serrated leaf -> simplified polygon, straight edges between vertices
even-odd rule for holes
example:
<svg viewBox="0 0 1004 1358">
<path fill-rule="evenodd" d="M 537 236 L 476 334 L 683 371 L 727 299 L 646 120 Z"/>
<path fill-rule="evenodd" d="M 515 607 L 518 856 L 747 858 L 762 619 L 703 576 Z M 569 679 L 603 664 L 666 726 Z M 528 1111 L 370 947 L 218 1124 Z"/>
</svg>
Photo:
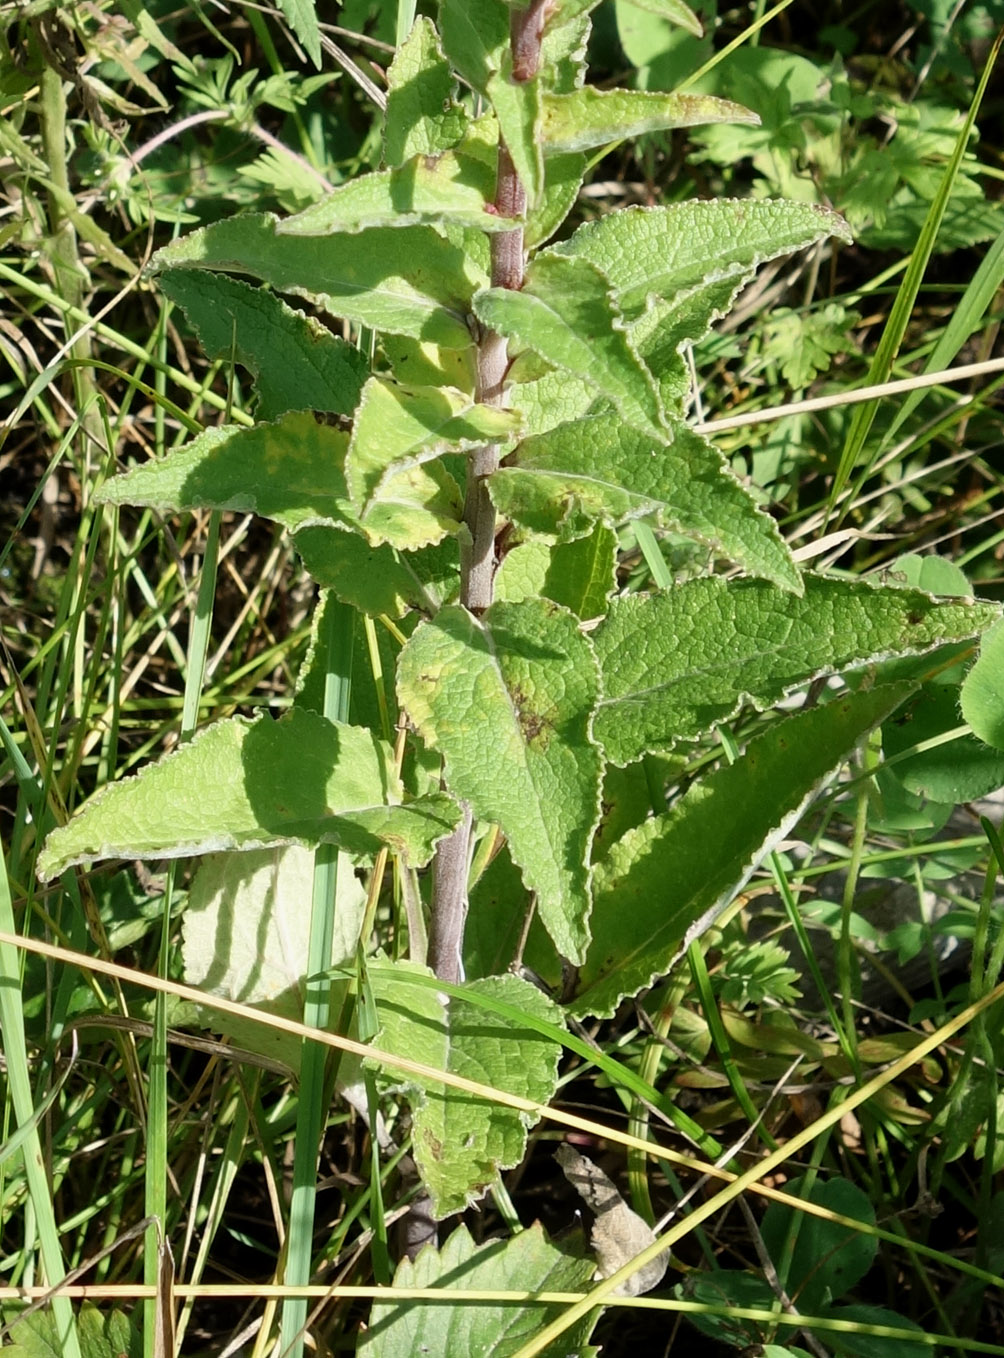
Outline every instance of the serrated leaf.
<svg viewBox="0 0 1004 1358">
<path fill-rule="evenodd" d="M 256 513 L 292 529 L 305 522 L 322 522 L 356 526 L 355 515 L 348 497 L 344 468 L 349 434 L 320 420 L 311 412 L 293 411 L 271 424 L 258 424 L 251 427 L 227 425 L 208 429 L 190 443 L 158 460 L 138 466 L 104 484 L 98 496 L 105 503 L 146 505 L 166 512 L 202 507 Z"/>
<path fill-rule="evenodd" d="M 767 853 L 788 834 L 822 784 L 833 776 L 858 740 L 895 710 L 913 689 L 909 683 L 875 688 L 777 722 L 750 743 L 735 765 L 721 767 L 685 793 L 672 809 L 627 832 L 596 868 L 594 884 L 593 939 L 571 1009 L 576 1016 L 611 1016 L 624 997 L 635 995 L 669 971 L 691 941 L 711 925 Z"/>
<path fill-rule="evenodd" d="M 384 150 L 386 163 L 396 167 L 414 155 L 436 155 L 457 145 L 467 125 L 467 114 L 454 100 L 456 86 L 449 64 L 444 57 L 434 25 L 427 17 L 419 16 L 408 37 L 398 50 L 387 72 L 388 88 L 384 135 Z"/>
<path fill-rule="evenodd" d="M 648 432 L 663 433 L 660 401 L 652 378 L 634 351 L 629 336 L 604 274 L 589 261 L 544 252 L 530 265 L 522 291 L 493 288 L 477 292 L 472 303 L 476 315 L 489 327 L 544 356 L 548 362 L 596 386 L 596 390 L 612 401 L 626 421 Z"/>
<path fill-rule="evenodd" d="M 588 534 L 597 518 L 612 525 L 654 514 L 664 527 L 699 540 L 753 574 L 800 593 L 802 579 L 772 519 L 758 508 L 713 445 L 681 423 L 657 438 L 627 426 L 614 415 L 591 416 L 522 441 L 489 483 L 491 497 L 501 513 L 533 533 L 564 542 Z"/>
<path fill-rule="evenodd" d="M 540 74 L 535 75 L 529 80 L 516 81 L 511 78 L 511 58 L 508 50 L 504 55 L 500 70 L 490 75 L 484 88 L 498 122 L 500 133 L 525 192 L 528 205 L 533 206 L 538 202 L 543 186 L 543 153 L 541 145 L 541 124 L 542 116 Z"/>
<path fill-rule="evenodd" d="M 978 658 L 962 684 L 960 697 L 962 714 L 976 736 L 987 745 L 1004 751 L 1004 651 L 1004 624 L 999 623 L 988 631 L 982 639 Z"/>
<path fill-rule="evenodd" d="M 377 1040 L 381 1049 L 546 1104 L 555 1093 L 560 1047 L 519 1022 L 484 1007 L 398 982 L 382 968 L 371 975 L 381 1029 Z M 492 1183 L 500 1171 L 521 1162 L 525 1149 L 527 1130 L 538 1118 L 432 1082 L 408 1082 L 413 1090 L 412 1151 L 438 1220 L 468 1206 Z M 517 1007 L 536 1018 L 561 1024 L 561 1010 L 537 988 L 512 975 L 469 982 L 469 989 Z M 387 1077 L 400 1086 L 400 1078 L 392 1074 Z"/>
<path fill-rule="evenodd" d="M 455 484 L 442 467 L 428 465 L 447 451 L 455 452 L 508 438 L 521 424 L 518 412 L 477 403 L 471 395 L 448 387 L 408 387 L 378 377 L 368 380 L 355 419 L 346 461 L 346 474 L 351 500 L 372 542 L 388 541 L 397 547 L 414 548 L 438 540 L 458 527 L 464 505 Z M 399 506 L 402 494 L 410 497 L 403 532 L 400 526 L 401 515 L 397 512 L 388 524 L 388 506 Z M 420 509 L 433 523 L 421 534 L 422 517 L 415 518 Z M 430 486 L 424 496 L 414 478 L 423 476 Z M 447 491 L 445 500 L 438 492 Z"/>
<path fill-rule="evenodd" d="M 540 134 L 545 150 L 582 151 L 649 132 L 719 122 L 759 123 L 759 116 L 737 103 L 707 95 L 670 94 L 624 90 L 600 90 L 590 85 L 567 94 L 544 95 Z"/>
<path fill-rule="evenodd" d="M 668 749 L 675 741 L 694 738 L 735 714 L 746 700 L 764 709 L 810 679 L 870 664 L 898 655 L 920 655 L 943 644 L 976 635 L 1000 614 L 995 605 L 943 603 L 922 592 L 805 575 L 803 597 L 758 581 L 727 582 L 711 578 L 689 581 L 664 594 L 619 598 L 592 637 L 601 668 L 603 693 L 594 722 L 593 732 L 613 762 L 625 764 L 651 750 Z M 633 640 L 644 635 L 644 647 Z"/>
<path fill-rule="evenodd" d="M 367 1330 L 361 1336 L 358 1353 L 366 1358 L 412 1358 L 419 1354 L 446 1355 L 476 1354 L 480 1358 L 510 1358 L 561 1313 L 561 1306 L 416 1302 L 374 1302 Z M 441 1287 L 448 1298 L 459 1284 L 465 1289 L 482 1291 L 577 1292 L 585 1288 L 593 1273 L 592 1261 L 568 1254 L 549 1241 L 539 1223 L 513 1236 L 476 1245 L 464 1225 L 454 1230 L 440 1250 L 428 1245 L 413 1261 L 404 1258 L 395 1272 L 393 1287 L 403 1289 Z M 594 1312 L 562 1335 L 559 1347 L 548 1345 L 543 1358 L 554 1358 L 571 1353 L 589 1358 L 598 1351 L 585 1345 L 596 1318 Z"/>
<path fill-rule="evenodd" d="M 427 863 L 438 840 L 455 828 L 460 812 L 451 798 L 441 795 L 419 798 L 405 806 L 398 805 L 404 789 L 393 772 L 390 750 L 367 729 L 338 724 L 305 709 L 293 708 L 276 723 L 264 716 L 223 720 L 202 730 L 190 742 L 133 776 L 106 786 L 86 803 L 67 824 L 51 833 L 39 858 L 38 873 L 49 881 L 71 865 L 111 858 L 184 857 L 223 850 L 268 848 L 277 845 L 335 843 L 353 853 L 372 854 L 385 844 L 417 867 Z"/>
<path fill-rule="evenodd" d="M 356 233 L 374 227 L 401 228 L 421 223 L 439 224 L 449 222 L 486 231 L 510 230 L 519 224 L 518 219 L 502 217 L 489 208 L 495 193 L 495 168 L 461 151 L 447 151 L 436 156 L 416 155 L 399 167 L 361 175 L 340 186 L 298 214 L 281 222 L 281 235 L 304 236 L 323 236 L 336 233 Z"/>
<path fill-rule="evenodd" d="M 672 299 L 701 284 L 750 273 L 766 260 L 801 249 L 832 235 L 849 242 L 850 232 L 840 215 L 816 205 L 793 202 L 718 199 L 710 201 L 689 201 L 656 208 L 631 207 L 580 226 L 568 241 L 549 247 L 548 254 L 590 259 L 607 276 L 625 315 L 632 320 L 642 313 L 650 296 Z"/>
<path fill-rule="evenodd" d="M 249 274 L 280 290 L 312 300 L 330 314 L 378 329 L 409 335 L 451 348 L 464 348 L 473 342 L 465 320 L 474 289 L 486 282 L 468 254 L 427 226 L 373 229 L 363 234 L 299 238 L 278 234 L 279 219 L 271 214 L 245 214 L 207 226 L 156 252 L 154 268 L 194 268 Z"/>
<path fill-rule="evenodd" d="M 353 531 L 335 526 L 330 527 L 307 524 L 294 534 L 294 544 L 306 570 L 320 586 L 331 589 L 338 598 L 371 616 L 387 615 L 396 619 L 412 608 L 431 614 L 456 593 L 459 582 L 459 552 L 456 538 L 450 537 L 437 545 L 403 553 L 386 543 L 375 547 Z"/>
<path fill-rule="evenodd" d="M 288 411 L 307 409 L 350 415 L 357 403 L 369 367 L 362 353 L 315 320 L 288 306 L 275 294 L 220 274 L 195 273 L 189 270 L 166 270 L 157 278 L 160 289 L 183 309 L 209 358 L 228 360 L 232 356 L 252 373 L 258 398 L 257 417 L 268 422 Z M 282 352 L 283 363 L 275 362 L 275 354 Z"/>
<path fill-rule="evenodd" d="M 115 1309 L 105 1315 L 92 1303 L 84 1301 L 75 1322 L 81 1358 L 139 1358 L 143 1351 L 143 1341 L 124 1313 Z M 3 1351 L 10 1358 L 64 1358 L 66 1347 L 58 1326 L 50 1311 L 46 1309 L 13 1319 L 10 1330 L 10 1342 L 4 1342 Z"/>
<path fill-rule="evenodd" d="M 574 615 L 543 599 L 493 605 L 479 621 L 463 608 L 449 607 L 418 628 L 401 652 L 398 673 L 399 700 L 426 741 L 444 755 L 448 788 L 470 803 L 478 817 L 501 825 L 528 888 L 538 893 L 538 910 L 558 949 L 571 960 L 582 957 L 588 940 L 588 846 L 597 820 L 601 761 L 589 735 L 589 722 L 597 694 L 597 677 L 589 643 L 579 631 Z"/>
<path fill-rule="evenodd" d="M 314 0 L 279 0 L 279 6 L 294 33 L 301 43 L 316 67 L 320 70 L 322 63 L 320 36 Z"/>
</svg>

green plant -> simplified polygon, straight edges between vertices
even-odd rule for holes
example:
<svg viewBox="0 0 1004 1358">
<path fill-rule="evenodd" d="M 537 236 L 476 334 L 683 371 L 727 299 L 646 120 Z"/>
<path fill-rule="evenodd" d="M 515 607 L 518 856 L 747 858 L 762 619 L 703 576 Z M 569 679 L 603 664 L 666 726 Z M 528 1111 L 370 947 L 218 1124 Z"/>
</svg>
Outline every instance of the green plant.
<svg viewBox="0 0 1004 1358">
<path fill-rule="evenodd" d="M 189 317 L 210 356 L 245 366 L 255 382 L 257 422 L 205 430 L 182 449 L 105 485 L 105 504 L 253 511 L 287 528 L 308 573 L 326 589 L 314 617 L 312 648 L 287 715 L 218 722 L 136 777 L 108 787 L 46 843 L 43 875 L 107 857 L 204 857 L 187 898 L 187 979 L 374 1042 L 379 1075 L 342 1057 L 336 1079 L 345 1090 L 361 1083 L 369 1115 L 402 1087 L 412 1104 L 412 1153 L 432 1217 L 455 1214 L 522 1158 L 535 1107 L 553 1097 L 566 1017 L 606 1017 L 672 969 L 872 730 L 889 720 L 945 656 L 928 654 L 972 638 L 998 616 L 989 604 L 939 601 L 920 589 L 802 574 L 772 521 L 688 420 L 689 381 L 681 349 L 701 337 L 763 261 L 849 234 L 841 218 L 810 203 L 714 201 L 608 214 L 551 243 L 578 195 L 589 150 L 646 130 L 755 117 L 714 97 L 597 90 L 581 84 L 591 4 L 442 0 L 438 27 L 420 18 L 390 67 L 383 169 L 350 180 L 293 218 L 254 214 L 212 224 L 158 253 L 159 286 Z M 287 1281 L 310 1278 L 316 1148 L 331 1080 L 325 1050 L 310 1041 L 280 1053 L 301 1077 Z M 525 1232 L 491 1254 L 513 1288 L 583 1287 L 593 1269 Z M 369 961 L 388 854 L 397 861 L 398 904 L 407 921 L 407 964 Z M 691 747 L 744 712 L 743 754 L 691 774 Z M 618 532 L 638 541 L 659 589 L 617 594 Z M 710 564 L 701 577 L 674 582 L 658 539 L 669 533 L 696 542 Z M 469 1262 L 473 1246 L 459 1233 L 414 1266 L 426 1284 Z M 827 700 L 785 716 L 771 710 L 813 678 L 850 676 Z M 291 295 L 348 326 L 355 345 L 278 296 Z M 296 1346 L 307 1308 L 287 1302 L 282 1342 Z M 508 967 L 518 960 L 563 996 L 564 1008 Z M 523 1337 L 532 1346 L 550 1317 L 525 1307 Z M 478 1076 L 475 1097 L 435 1075 Z M 620 812 L 617 831 L 592 853 L 597 828 Z M 485 1085 L 532 1106 L 492 1103 Z M 656 5 L 693 30 L 681 5 Z M 415 733 L 393 742 L 398 718 Z"/>
</svg>

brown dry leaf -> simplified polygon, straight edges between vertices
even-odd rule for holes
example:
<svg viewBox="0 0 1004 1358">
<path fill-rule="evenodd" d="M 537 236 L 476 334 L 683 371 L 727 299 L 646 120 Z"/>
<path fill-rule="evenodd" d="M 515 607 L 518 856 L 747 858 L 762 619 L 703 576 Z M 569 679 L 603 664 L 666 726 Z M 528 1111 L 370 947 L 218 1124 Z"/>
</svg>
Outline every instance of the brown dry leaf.
<svg viewBox="0 0 1004 1358">
<path fill-rule="evenodd" d="M 557 1149 L 555 1156 L 566 1177 L 595 1216 L 591 1234 L 591 1243 L 597 1258 L 597 1273 L 600 1278 L 608 1278 L 656 1240 L 655 1233 L 645 1220 L 628 1206 L 618 1189 L 601 1169 L 566 1143 Z M 615 1295 L 637 1296 L 649 1291 L 660 1283 L 668 1267 L 669 1255 L 667 1251 L 645 1265 L 615 1290 Z"/>
</svg>

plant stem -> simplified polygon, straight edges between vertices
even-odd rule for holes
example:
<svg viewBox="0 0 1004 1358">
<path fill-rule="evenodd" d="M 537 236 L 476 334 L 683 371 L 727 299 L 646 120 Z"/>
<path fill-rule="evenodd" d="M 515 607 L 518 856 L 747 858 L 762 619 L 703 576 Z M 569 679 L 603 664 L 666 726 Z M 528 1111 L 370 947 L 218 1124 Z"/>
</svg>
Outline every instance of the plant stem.
<svg viewBox="0 0 1004 1358">
<path fill-rule="evenodd" d="M 462 945 L 468 905 L 468 869 L 473 817 L 467 807 L 457 830 L 439 844 L 435 858 L 429 944 L 429 963 L 437 977 L 455 984 L 462 979 Z M 470 538 L 461 548 L 460 604 L 479 615 L 491 605 L 494 591 L 496 515 L 488 490 L 488 478 L 497 470 L 500 454 L 498 444 L 481 445 L 469 455 L 467 484 L 463 520 Z M 538 70 L 545 0 L 533 0 L 527 9 L 511 12 L 511 42 L 514 82 L 527 82 Z M 477 361 L 477 399 L 485 404 L 501 405 L 508 358 L 505 338 L 487 329 L 479 335 Z M 523 284 L 524 248 L 522 227 L 491 236 L 491 286 L 518 290 Z M 500 216 L 522 217 L 526 209 L 526 194 L 507 147 L 500 140 L 494 206 Z"/>
</svg>

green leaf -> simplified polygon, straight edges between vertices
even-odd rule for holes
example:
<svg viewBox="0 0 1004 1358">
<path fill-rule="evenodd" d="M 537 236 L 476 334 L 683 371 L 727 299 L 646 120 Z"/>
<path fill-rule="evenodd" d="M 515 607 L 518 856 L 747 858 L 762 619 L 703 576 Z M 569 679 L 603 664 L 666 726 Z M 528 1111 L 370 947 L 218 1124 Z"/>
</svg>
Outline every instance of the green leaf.
<svg viewBox="0 0 1004 1358">
<path fill-rule="evenodd" d="M 467 124 L 466 112 L 454 100 L 456 86 L 449 64 L 444 57 L 434 25 L 427 17 L 418 17 L 406 41 L 399 48 L 388 70 L 388 88 L 384 135 L 384 159 L 389 166 L 396 166 L 417 155 L 436 155 L 453 147 L 461 140 Z"/>
<path fill-rule="evenodd" d="M 696 15 L 680 0 L 625 0 L 625 2 L 675 23 L 697 36 L 702 35 L 702 26 Z M 599 4 L 601 0 L 557 0 L 556 13 L 550 21 L 551 24 L 562 24 L 581 14 L 590 12 Z"/>
<path fill-rule="evenodd" d="M 601 760 L 588 732 L 597 693 L 597 676 L 589 642 L 580 632 L 574 615 L 546 600 L 496 604 L 479 620 L 462 608 L 450 607 L 419 627 L 401 652 L 398 675 L 399 700 L 425 740 L 444 755 L 447 786 L 472 806 L 477 817 L 501 825 L 528 889 L 538 893 L 538 910 L 557 947 L 569 960 L 582 959 L 588 939 L 588 847 L 597 821 Z"/>
<path fill-rule="evenodd" d="M 544 356 L 550 363 L 590 383 L 613 402 L 624 419 L 647 432 L 664 433 L 660 403 L 653 379 L 636 354 L 604 274 L 588 260 L 568 258 L 549 252 L 538 256 L 528 269 L 522 291 L 493 288 L 477 292 L 472 303 L 476 315 L 491 328 Z"/>
<path fill-rule="evenodd" d="M 586 156 L 578 153 L 548 155 L 545 159 L 543 186 L 536 203 L 529 207 L 524 228 L 524 245 L 529 250 L 535 249 L 549 239 L 558 229 L 576 203 L 587 168 Z"/>
<path fill-rule="evenodd" d="M 924 686 L 914 701 L 882 729 L 882 748 L 886 761 L 896 758 L 896 764 L 883 770 L 883 774 L 896 779 L 909 792 L 930 802 L 954 805 L 980 799 L 1004 785 L 1004 753 L 967 733 L 945 740 L 946 734 L 960 727 L 959 689 L 956 685 L 932 683 Z M 965 688 L 963 684 L 963 713 L 965 709 Z"/>
<path fill-rule="evenodd" d="M 526 194 L 528 206 L 537 204 L 543 186 L 543 153 L 541 145 L 541 124 L 542 116 L 540 75 L 526 81 L 514 81 L 511 77 L 511 55 L 506 51 L 500 70 L 489 77 L 485 89 L 497 119 L 501 135 Z"/>
<path fill-rule="evenodd" d="M 609 528 L 599 524 L 590 534 L 569 543 L 553 545 L 537 540 L 520 544 L 506 555 L 496 576 L 496 599 L 514 602 L 531 596 L 543 596 L 568 608 L 583 620 L 601 617 L 607 610 L 607 602 L 616 587 L 618 536 Z"/>
<path fill-rule="evenodd" d="M 713 321 L 729 313 L 737 294 L 753 274 L 752 268 L 695 287 L 669 300 L 650 299 L 648 308 L 631 326 L 632 340 L 639 354 L 657 382 L 664 408 L 682 419 L 691 399 L 691 376 L 680 352 L 684 343 L 701 340 L 707 333 Z"/>
<path fill-rule="evenodd" d="M 257 418 L 271 421 L 289 410 L 306 409 L 345 414 L 354 411 L 369 367 L 363 354 L 313 318 L 289 307 L 275 294 L 228 277 L 179 269 L 162 271 L 157 281 L 160 289 L 183 309 L 209 358 L 228 360 L 232 356 L 252 373 L 258 397 Z M 275 354 L 282 352 L 283 363 L 275 363 Z"/>
<path fill-rule="evenodd" d="M 560 1046 L 517 1021 L 486 1008 L 398 982 L 383 969 L 371 976 L 381 1028 L 377 1043 L 382 1050 L 545 1104 L 555 1093 Z M 520 1162 L 525 1151 L 527 1130 L 538 1118 L 435 1083 L 409 1080 L 413 1107 L 412 1143 L 414 1158 L 438 1219 L 464 1209 L 479 1197 L 501 1171 Z M 471 982 L 468 989 L 515 1006 L 537 1018 L 561 1024 L 561 1010 L 534 986 L 511 975 Z M 400 1087 L 400 1076 L 388 1071 L 387 1080 Z"/>
<path fill-rule="evenodd" d="M 545 150 L 581 151 L 654 131 L 719 122 L 759 123 L 759 116 L 736 103 L 707 95 L 667 94 L 622 90 L 602 90 L 589 86 L 567 94 L 544 96 L 540 133 Z"/>
<path fill-rule="evenodd" d="M 443 49 L 451 65 L 474 90 L 485 95 L 490 76 L 500 70 L 504 56 L 510 49 L 509 7 L 501 0 L 440 0 L 439 23 Z"/>
<path fill-rule="evenodd" d="M 412 1358 L 419 1354 L 459 1355 L 476 1354 L 481 1358 L 510 1358 L 561 1313 L 561 1306 L 445 1302 L 375 1302 L 357 1352 L 364 1358 Z M 412 1261 L 404 1258 L 394 1274 L 395 1288 L 433 1288 L 441 1285 L 447 1299 L 458 1289 L 539 1292 L 579 1292 L 588 1286 L 593 1270 L 591 1261 L 564 1252 L 548 1240 L 540 1224 L 536 1223 L 513 1237 L 475 1245 L 465 1226 L 457 1227 L 440 1250 L 429 1245 Z M 565 1333 L 557 1344 L 544 1349 L 544 1358 L 554 1358 L 571 1353 L 590 1358 L 598 1351 L 585 1344 L 597 1317 L 595 1312 Z"/>
<path fill-rule="evenodd" d="M 696 37 L 702 36 L 703 30 L 699 18 L 680 0 L 627 0 L 628 4 L 665 19 L 681 27 Z"/>
<path fill-rule="evenodd" d="M 664 594 L 619 598 L 592 637 L 602 673 L 602 693 L 593 728 L 609 759 L 622 764 L 683 739 L 694 738 L 735 714 L 746 700 L 764 709 L 812 678 L 883 661 L 895 655 L 921 655 L 945 643 L 975 636 L 1000 615 L 996 605 L 943 603 L 917 591 L 805 575 L 803 597 L 757 581 L 726 582 L 716 578 L 692 580 Z"/>
<path fill-rule="evenodd" d="M 706 543 L 723 556 L 786 589 L 801 592 L 801 578 L 771 517 L 759 510 L 718 451 L 708 441 L 681 423 L 656 439 L 626 425 L 613 415 L 587 417 L 523 441 L 489 483 L 490 494 L 500 512 L 531 532 L 564 542 L 585 535 L 597 519 L 616 525 L 637 517 L 656 515 L 663 526 Z"/>
<path fill-rule="evenodd" d="M 766 260 L 801 249 L 832 235 L 849 242 L 849 228 L 835 212 L 809 203 L 719 199 L 710 201 L 689 201 L 657 208 L 632 207 L 581 225 L 568 241 L 549 247 L 548 254 L 589 259 L 607 276 L 628 319 L 637 319 L 651 296 L 674 299 L 687 290 L 729 277 L 748 277 Z"/>
<path fill-rule="evenodd" d="M 801 1213 L 787 1204 L 771 1203 L 765 1214 L 761 1228 L 764 1244 L 770 1257 L 780 1266 L 785 1259 L 791 1259 L 788 1268 L 781 1275 L 782 1286 L 789 1295 L 798 1295 L 804 1312 L 820 1314 L 836 1300 L 847 1295 L 869 1270 L 876 1256 L 878 1244 L 875 1238 L 825 1218 Z M 860 1187 L 840 1177 L 827 1180 L 817 1180 L 809 1187 L 804 1180 L 796 1180 L 787 1186 L 787 1191 L 835 1214 L 875 1226 L 875 1212 L 870 1200 Z M 796 1231 L 797 1249 L 790 1255 L 790 1241 Z"/>
<path fill-rule="evenodd" d="M 463 506 L 455 485 L 441 466 L 427 466 L 446 451 L 455 452 L 508 438 L 521 424 L 518 412 L 476 403 L 473 397 L 449 387 L 409 387 L 373 377 L 367 382 L 355 420 L 346 461 L 347 486 L 355 509 L 372 542 L 388 541 L 397 547 L 414 548 L 437 540 L 458 528 Z M 415 478 L 425 478 L 430 490 L 423 496 Z M 440 492 L 451 488 L 456 494 L 444 501 Z"/>
<path fill-rule="evenodd" d="M 553 371 L 531 381 L 517 382 L 510 371 L 513 384 L 507 390 L 506 397 L 510 405 L 521 412 L 523 419 L 523 431 L 525 436 L 543 433 L 559 425 L 573 422 L 587 413 L 597 400 L 595 388 L 588 382 L 572 378 L 564 371 Z"/>
<path fill-rule="evenodd" d="M 979 657 L 966 677 L 961 687 L 961 707 L 963 716 L 973 731 L 985 744 L 1004 751 L 1004 623 L 998 623 L 982 638 Z"/>
<path fill-rule="evenodd" d="M 460 811 L 446 795 L 427 796 L 401 806 L 401 781 L 393 774 L 391 751 L 367 729 L 338 724 L 305 709 L 293 708 L 276 723 L 264 716 L 223 720 L 202 730 L 188 743 L 135 775 L 104 787 L 64 826 L 51 833 L 39 858 L 38 872 L 49 881 L 73 864 L 112 858 L 181 857 L 233 849 L 259 849 L 278 845 L 336 843 L 353 853 L 372 854 L 385 844 L 416 867 L 427 863 L 438 840 L 455 828 Z"/>
<path fill-rule="evenodd" d="M 105 1315 L 93 1304 L 85 1301 L 81 1306 L 77 1319 L 77 1331 L 82 1358 L 141 1358 L 144 1342 L 124 1313 L 114 1310 Z M 65 1349 L 57 1324 L 49 1310 L 41 1310 L 13 1320 L 10 1332 L 11 1343 L 4 1342 L 3 1351 L 10 1358 L 63 1358 Z"/>
<path fill-rule="evenodd" d="M 776 722 L 750 743 L 735 765 L 721 767 L 691 788 L 670 810 L 627 832 L 596 868 L 594 882 L 593 939 L 571 1010 L 577 1016 L 611 1016 L 623 998 L 634 995 L 668 972 L 692 940 L 705 931 L 740 890 L 760 861 L 789 833 L 823 783 L 833 776 L 858 740 L 890 714 L 912 692 L 910 683 L 874 688 Z"/>
<path fill-rule="evenodd" d="M 459 582 L 459 553 L 456 538 L 448 538 L 437 545 L 410 552 L 401 552 L 387 544 L 374 547 L 355 532 L 336 526 L 327 527 L 307 524 L 294 533 L 294 544 L 307 571 L 318 584 L 333 591 L 338 598 L 371 616 L 388 615 L 397 619 L 413 607 L 427 613 L 433 613 L 456 592 Z"/>
<path fill-rule="evenodd" d="M 322 63 L 320 35 L 315 7 L 315 0 L 279 0 L 279 6 L 295 35 L 301 43 L 317 69 L 321 69 Z"/>
<path fill-rule="evenodd" d="M 188 985 L 298 1021 L 303 1019 L 307 977 L 310 910 L 304 907 L 312 899 L 315 859 L 314 850 L 293 845 L 273 849 L 208 855 L 202 860 L 193 879 L 184 916 L 182 955 L 183 977 Z M 367 893 L 348 856 L 340 854 L 336 888 L 335 925 L 330 962 L 332 968 L 349 963 L 355 956 Z M 239 1046 L 280 1061 L 293 1070 L 299 1070 L 302 1039 L 245 1019 L 213 1011 L 208 1025 L 232 1037 Z"/>
<path fill-rule="evenodd" d="M 489 208 L 495 193 L 495 167 L 460 151 L 446 151 L 435 157 L 423 155 L 413 157 L 399 167 L 362 175 L 349 181 L 293 217 L 284 220 L 280 229 L 283 235 L 304 236 L 323 236 L 335 233 L 356 233 L 372 227 L 402 228 L 420 223 L 452 222 L 486 231 L 510 230 L 520 223 L 515 219 L 502 217 Z"/>
<path fill-rule="evenodd" d="M 167 512 L 201 507 L 256 513 L 293 529 L 303 523 L 325 522 L 356 526 L 355 515 L 348 497 L 344 468 L 349 434 L 325 423 L 311 412 L 295 411 L 282 416 L 276 423 L 247 426 L 226 425 L 208 429 L 190 443 L 158 460 L 136 467 L 104 484 L 98 495 L 105 503 L 146 505 Z"/>
<path fill-rule="evenodd" d="M 451 348 L 464 348 L 473 342 L 465 320 L 473 291 L 485 281 L 466 252 L 426 226 L 374 229 L 357 236 L 342 235 L 304 238 L 280 234 L 279 221 L 273 214 L 246 214 L 214 223 L 156 252 L 154 268 L 194 268 L 249 274 L 282 291 L 313 300 L 328 313 L 366 326 L 421 338 Z"/>
</svg>

